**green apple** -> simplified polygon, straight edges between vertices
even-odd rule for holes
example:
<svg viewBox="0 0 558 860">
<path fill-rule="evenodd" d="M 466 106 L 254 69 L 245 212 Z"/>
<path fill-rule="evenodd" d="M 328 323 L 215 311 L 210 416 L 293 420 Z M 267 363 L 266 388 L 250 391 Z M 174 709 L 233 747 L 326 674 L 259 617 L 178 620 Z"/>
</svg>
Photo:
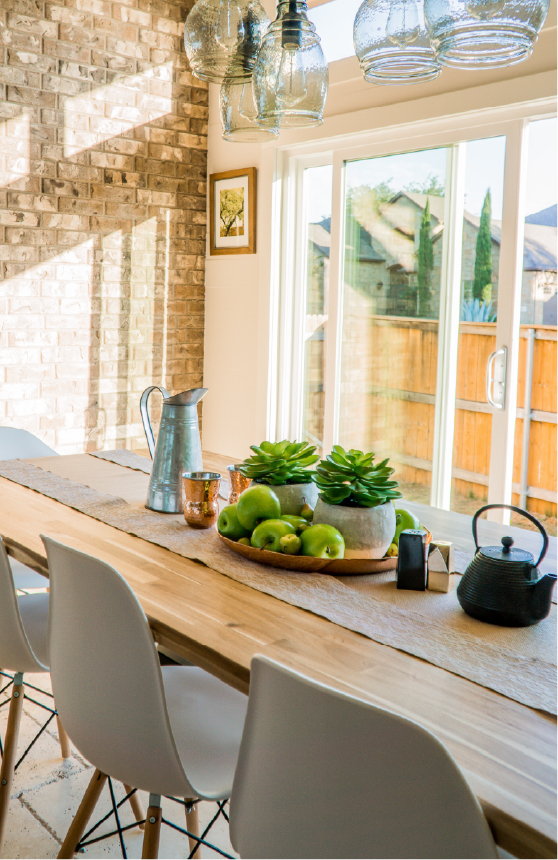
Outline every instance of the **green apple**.
<svg viewBox="0 0 558 860">
<path fill-rule="evenodd" d="M 257 485 L 248 488 L 241 495 L 237 503 L 237 511 L 238 519 L 241 525 L 250 532 L 260 523 L 265 520 L 272 519 L 278 519 L 281 515 L 281 509 L 279 500 L 277 496 L 269 486 L 265 485 Z"/>
<path fill-rule="evenodd" d="M 242 545 L 247 546 L 251 546 L 251 541 L 249 537 L 241 537 L 237 542 Z"/>
<path fill-rule="evenodd" d="M 343 537 L 339 531 L 331 525 L 323 524 L 317 524 L 311 526 L 303 531 L 300 536 L 302 545 L 301 554 L 314 557 L 335 559 L 344 557 L 345 545 Z"/>
<path fill-rule="evenodd" d="M 290 515 L 282 515 L 280 519 L 290 523 L 296 530 L 297 534 L 309 526 L 309 524 L 307 520 L 300 516 Z"/>
<path fill-rule="evenodd" d="M 289 534 L 280 538 L 280 543 L 281 551 L 286 554 L 291 554 L 295 555 L 299 553 L 301 548 L 301 539 L 295 534 Z"/>
<path fill-rule="evenodd" d="M 395 509 L 396 521 L 396 530 L 392 542 L 398 546 L 399 538 L 400 535 L 403 530 L 412 529 L 420 529 L 420 524 L 418 518 L 416 517 L 410 512 L 404 509 Z"/>
<path fill-rule="evenodd" d="M 251 545 L 256 548 L 265 549 L 275 552 L 281 552 L 281 538 L 287 535 L 296 535 L 294 527 L 289 523 L 277 518 L 275 519 L 268 519 L 258 525 L 254 530 L 251 537 Z"/>
<path fill-rule="evenodd" d="M 300 517 L 301 517 L 308 521 L 312 520 L 314 511 L 308 503 L 305 503 L 302 508 L 300 512 Z"/>
<path fill-rule="evenodd" d="M 218 518 L 217 527 L 220 534 L 232 540 L 237 541 L 242 538 L 250 537 L 250 530 L 244 527 L 239 521 L 237 511 L 237 504 L 232 504 L 223 508 Z"/>
</svg>

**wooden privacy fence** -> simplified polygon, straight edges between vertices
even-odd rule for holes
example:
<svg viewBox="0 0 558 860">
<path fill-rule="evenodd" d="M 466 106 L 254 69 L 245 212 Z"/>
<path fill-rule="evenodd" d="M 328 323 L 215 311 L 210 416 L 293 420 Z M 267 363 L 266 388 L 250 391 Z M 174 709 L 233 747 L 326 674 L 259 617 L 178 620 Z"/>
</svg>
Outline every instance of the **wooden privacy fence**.
<svg viewBox="0 0 558 860">
<path fill-rule="evenodd" d="M 404 483 L 431 484 L 438 344 L 438 325 L 436 321 L 354 314 L 344 326 L 340 439 L 342 445 L 369 449 L 392 458 L 397 468 L 397 478 Z M 550 326 L 521 326 L 518 396 L 513 475 L 513 502 L 525 504 L 532 511 L 556 517 L 556 479 L 557 328 Z M 459 338 L 453 468 L 453 492 L 482 500 L 487 496 L 491 444 L 492 410 L 486 399 L 486 366 L 489 355 L 495 348 L 495 323 L 460 323 Z M 531 390 L 526 422 L 525 414 L 525 393 Z M 523 447 L 524 428 L 528 428 L 528 436 Z"/>
</svg>

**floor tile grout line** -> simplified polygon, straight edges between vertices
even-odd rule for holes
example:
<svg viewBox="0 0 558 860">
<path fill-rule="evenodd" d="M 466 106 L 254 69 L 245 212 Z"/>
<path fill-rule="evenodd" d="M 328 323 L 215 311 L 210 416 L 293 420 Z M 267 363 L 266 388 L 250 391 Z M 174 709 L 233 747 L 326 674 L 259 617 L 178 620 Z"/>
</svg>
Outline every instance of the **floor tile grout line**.
<svg viewBox="0 0 558 860">
<path fill-rule="evenodd" d="M 32 816 L 49 834 L 61 847 L 62 841 L 48 823 L 42 819 L 29 803 L 27 802 L 22 794 L 18 798 L 21 804 Z"/>
</svg>

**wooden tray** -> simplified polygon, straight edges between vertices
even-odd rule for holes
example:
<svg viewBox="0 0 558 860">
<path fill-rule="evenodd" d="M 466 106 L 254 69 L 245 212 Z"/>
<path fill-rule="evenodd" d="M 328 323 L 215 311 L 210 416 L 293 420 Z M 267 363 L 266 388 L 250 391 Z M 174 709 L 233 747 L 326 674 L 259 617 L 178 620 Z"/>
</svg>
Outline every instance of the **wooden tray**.
<svg viewBox="0 0 558 860">
<path fill-rule="evenodd" d="M 384 558 L 376 560 L 372 559 L 342 559 L 332 560 L 296 555 L 290 555 L 257 548 L 240 544 L 225 537 L 217 532 L 222 542 L 234 552 L 253 561 L 275 567 L 300 573 L 307 573 L 322 572 L 334 575 L 361 575 L 375 573 L 380 573 L 397 569 L 397 557 Z"/>
</svg>

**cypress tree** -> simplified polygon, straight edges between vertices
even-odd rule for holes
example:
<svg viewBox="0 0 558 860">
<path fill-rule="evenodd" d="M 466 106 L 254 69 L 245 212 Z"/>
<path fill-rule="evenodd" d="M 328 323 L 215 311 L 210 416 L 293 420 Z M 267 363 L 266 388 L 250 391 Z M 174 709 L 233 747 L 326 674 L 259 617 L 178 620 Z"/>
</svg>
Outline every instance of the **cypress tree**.
<svg viewBox="0 0 558 860">
<path fill-rule="evenodd" d="M 427 197 L 426 205 L 422 214 L 419 238 L 417 279 L 418 283 L 418 313 L 419 317 L 430 317 L 431 313 L 431 305 L 432 291 L 431 287 L 432 277 L 432 272 L 434 267 L 433 252 L 433 244 L 431 232 L 431 215 L 430 211 L 429 198 Z"/>
<path fill-rule="evenodd" d="M 492 296 L 492 259 L 491 236 L 491 196 L 490 189 L 488 189 L 484 200 L 476 243 L 476 248 L 473 289 L 473 299 L 489 302 Z"/>
</svg>

